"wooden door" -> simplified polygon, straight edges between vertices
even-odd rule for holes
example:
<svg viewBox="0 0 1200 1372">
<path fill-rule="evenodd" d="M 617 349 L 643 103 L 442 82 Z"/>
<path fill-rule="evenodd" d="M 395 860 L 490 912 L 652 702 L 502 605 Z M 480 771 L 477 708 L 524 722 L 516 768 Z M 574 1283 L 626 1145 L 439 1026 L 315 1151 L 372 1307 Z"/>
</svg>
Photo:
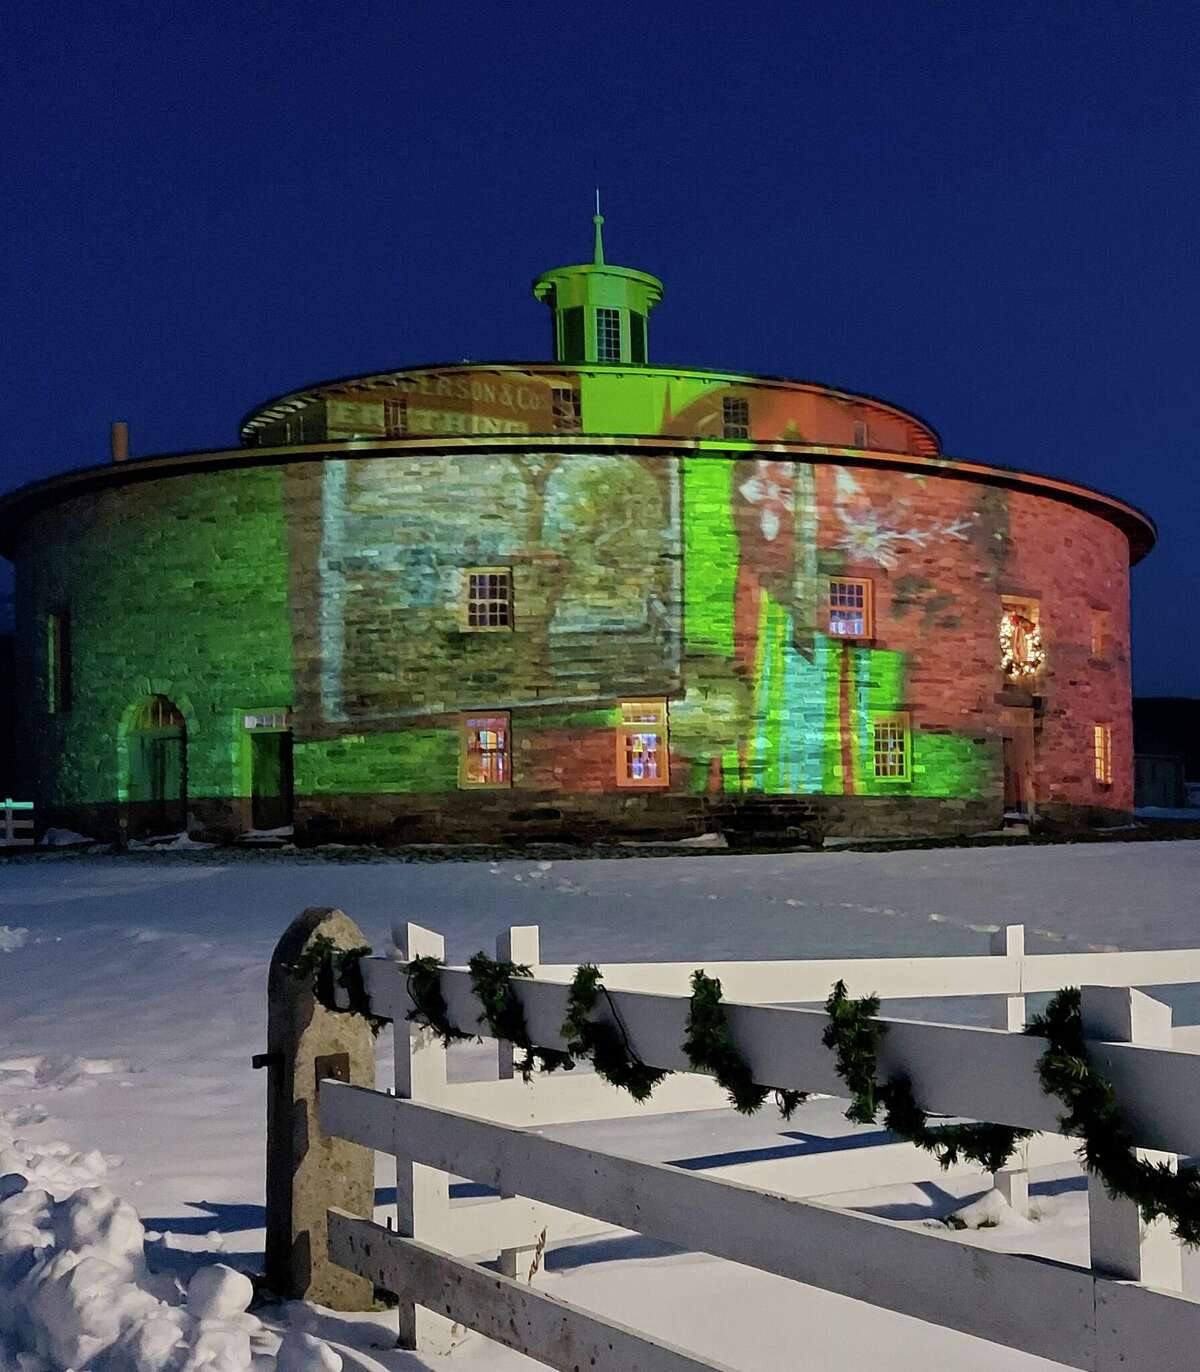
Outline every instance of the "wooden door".
<svg viewBox="0 0 1200 1372">
<path fill-rule="evenodd" d="M 1035 807 L 1034 784 L 1034 740 L 1032 724 L 1015 726 L 1003 739 L 1004 795 L 1004 809 L 1006 813 L 1031 815 Z"/>
<path fill-rule="evenodd" d="M 129 798 L 137 807 L 137 828 L 146 833 L 173 833 L 182 831 L 186 824 L 185 763 L 185 741 L 181 732 L 152 733 L 143 731 L 130 737 L 130 775 Z"/>
<path fill-rule="evenodd" d="M 256 830 L 269 830 L 291 825 L 293 817 L 293 760 L 292 735 L 290 731 L 256 731 L 251 734 L 251 823 Z"/>
</svg>

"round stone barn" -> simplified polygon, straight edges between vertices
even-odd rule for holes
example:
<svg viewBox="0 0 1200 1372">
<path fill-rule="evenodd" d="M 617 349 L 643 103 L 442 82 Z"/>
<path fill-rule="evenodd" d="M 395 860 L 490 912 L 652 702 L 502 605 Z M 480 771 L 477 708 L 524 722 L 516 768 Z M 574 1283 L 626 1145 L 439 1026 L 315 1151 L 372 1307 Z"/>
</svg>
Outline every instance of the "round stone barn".
<svg viewBox="0 0 1200 1372">
<path fill-rule="evenodd" d="M 895 405 L 810 382 L 649 365 L 648 318 L 663 292 L 656 277 L 605 263 L 597 219 L 594 261 L 545 273 L 533 286 L 553 319 L 554 362 L 413 367 L 315 385 L 266 403 L 244 419 L 238 448 L 128 460 L 118 440 L 113 462 L 32 484 L 0 501 L 0 548 L 16 564 L 20 742 L 39 821 L 105 837 L 181 832 L 218 838 L 294 825 L 298 840 L 402 842 L 700 835 L 711 830 L 764 842 L 824 834 L 890 836 L 979 832 L 1008 824 L 1109 822 L 1132 805 L 1129 569 L 1153 544 L 1151 521 L 1121 500 L 1059 480 L 945 457 L 932 427 Z"/>
</svg>

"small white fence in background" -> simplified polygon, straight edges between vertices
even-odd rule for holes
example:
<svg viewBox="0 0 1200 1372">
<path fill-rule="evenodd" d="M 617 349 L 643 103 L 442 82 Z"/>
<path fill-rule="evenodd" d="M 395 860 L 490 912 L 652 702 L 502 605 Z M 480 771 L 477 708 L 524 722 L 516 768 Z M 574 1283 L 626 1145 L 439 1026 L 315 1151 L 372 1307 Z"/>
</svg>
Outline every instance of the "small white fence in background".
<svg viewBox="0 0 1200 1372">
<path fill-rule="evenodd" d="M 0 846 L 22 846 L 34 844 L 34 803 L 30 801 L 16 801 L 7 797 L 0 805 Z"/>
<path fill-rule="evenodd" d="M 691 971 L 698 965 L 723 981 L 730 1031 L 757 1082 L 843 1096 L 832 1053 L 822 1042 L 826 1014 L 794 1004 L 823 1000 L 839 977 L 856 997 L 996 996 L 996 1029 L 890 1019 L 878 1062 L 881 1078 L 906 1074 L 921 1105 L 932 1112 L 1038 1130 L 998 1184 L 1019 1208 L 1027 1195 L 1024 1168 L 1071 1157 L 1074 1144 L 1055 1135 L 1060 1104 L 1042 1092 L 1035 1069 L 1045 1041 L 1022 1035 L 1026 995 L 1081 984 L 1090 1056 L 1113 1083 L 1138 1144 L 1175 1156 L 1200 1154 L 1200 1057 L 1173 1046 L 1170 1010 L 1129 987 L 1200 982 L 1200 951 L 1025 955 L 1022 926 L 1010 926 L 993 937 L 993 956 L 603 965 L 612 1008 L 642 1061 L 673 1071 L 643 1107 L 587 1071 L 541 1076 L 528 1085 L 512 1076 L 512 1048 L 501 1043 L 498 1080 L 450 1082 L 445 1047 L 411 1023 L 403 961 L 369 958 L 362 965 L 373 1012 L 394 1022 L 396 1094 L 328 1080 L 320 1085 L 322 1131 L 397 1157 L 397 1231 L 336 1209 L 329 1212 L 329 1250 L 336 1263 L 399 1295 L 401 1343 L 431 1351 L 448 1347 L 456 1322 L 564 1372 L 674 1372 L 720 1365 L 566 1303 L 516 1277 L 523 1252 L 614 1225 L 1093 1372 L 1191 1369 L 1200 1339 L 1200 1304 L 1181 1295 L 1181 1248 L 1161 1223 L 1143 1226 L 1135 1208 L 1088 1179 L 1091 1264 L 1082 1266 L 969 1246 L 951 1237 L 816 1203 L 817 1196 L 942 1175 L 929 1155 L 896 1141 L 794 1158 L 786 1194 L 543 1137 L 530 1126 L 725 1106 L 724 1094 L 711 1079 L 691 1072 L 683 1048 Z M 572 966 L 540 964 L 537 928 L 512 928 L 497 941 L 497 956 L 532 965 L 533 978 L 515 983 L 534 1043 L 559 1049 Z M 466 968 L 446 968 L 440 980 L 452 1022 L 470 1030 L 480 1017 Z M 403 956 L 444 955 L 441 937 L 409 924 Z M 494 1199 L 451 1204 L 450 1177 L 464 1177 L 500 1192 Z M 477 1265 L 500 1254 L 500 1273 Z"/>
</svg>

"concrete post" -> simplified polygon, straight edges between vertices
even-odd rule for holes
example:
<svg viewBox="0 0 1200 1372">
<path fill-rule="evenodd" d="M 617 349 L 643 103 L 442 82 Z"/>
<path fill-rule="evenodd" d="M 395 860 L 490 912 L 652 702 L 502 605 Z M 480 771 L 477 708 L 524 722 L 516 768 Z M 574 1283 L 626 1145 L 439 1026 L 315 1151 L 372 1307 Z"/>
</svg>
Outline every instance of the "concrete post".
<svg viewBox="0 0 1200 1372">
<path fill-rule="evenodd" d="M 283 1298 L 309 1300 L 336 1310 L 369 1310 L 373 1302 L 372 1283 L 331 1262 L 328 1256 L 326 1211 L 332 1205 L 369 1218 L 374 1214 L 374 1152 L 344 1140 L 328 1138 L 321 1130 L 317 1108 L 319 1078 L 327 1076 L 374 1088 L 375 1082 L 375 1038 L 367 1021 L 362 1016 L 329 1012 L 316 1001 L 310 985 L 292 976 L 290 968 L 314 939 L 322 934 L 340 948 L 360 947 L 368 942 L 359 927 L 339 909 L 313 907 L 304 911 L 288 928 L 277 945 L 269 967 L 267 1053 L 254 1062 L 268 1068 L 267 1134 L 266 1275 L 269 1286 Z"/>
</svg>

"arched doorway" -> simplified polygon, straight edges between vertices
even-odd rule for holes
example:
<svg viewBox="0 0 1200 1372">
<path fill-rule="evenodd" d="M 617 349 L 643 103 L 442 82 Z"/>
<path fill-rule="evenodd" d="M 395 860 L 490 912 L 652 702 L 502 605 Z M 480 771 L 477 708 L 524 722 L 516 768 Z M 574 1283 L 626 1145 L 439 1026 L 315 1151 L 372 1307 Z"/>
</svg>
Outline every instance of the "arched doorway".
<svg viewBox="0 0 1200 1372">
<path fill-rule="evenodd" d="M 186 826 L 187 740 L 186 722 L 179 708 L 166 696 L 154 695 L 141 702 L 135 709 L 127 729 L 130 818 L 132 831 L 144 834 L 180 833 Z"/>
</svg>

